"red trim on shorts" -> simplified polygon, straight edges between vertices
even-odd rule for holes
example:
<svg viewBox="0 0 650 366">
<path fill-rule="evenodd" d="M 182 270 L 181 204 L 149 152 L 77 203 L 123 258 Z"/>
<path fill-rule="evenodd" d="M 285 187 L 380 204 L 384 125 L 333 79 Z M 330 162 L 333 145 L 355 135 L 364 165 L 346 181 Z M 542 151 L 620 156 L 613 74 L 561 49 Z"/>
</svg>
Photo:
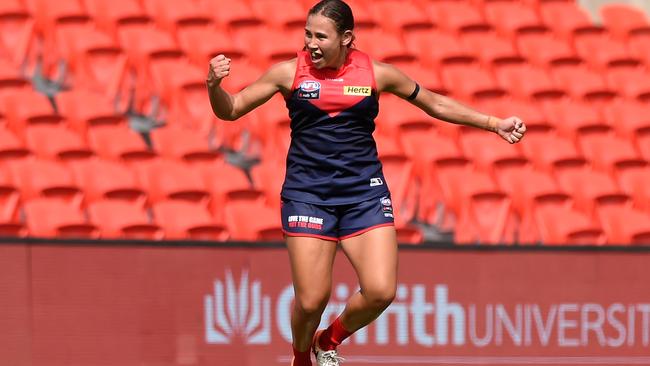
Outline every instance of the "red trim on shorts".
<svg viewBox="0 0 650 366">
<path fill-rule="evenodd" d="M 339 237 L 339 240 L 343 240 L 352 237 L 357 236 L 374 229 L 382 227 L 391 226 L 395 226 L 395 224 L 393 223 L 383 223 L 385 224 L 380 224 L 372 226 L 368 228 L 346 235 L 342 237 Z"/>
<path fill-rule="evenodd" d="M 284 234 L 288 236 L 297 237 L 307 237 L 314 238 L 331 241 L 338 242 L 339 239 L 334 237 L 330 237 L 321 235 L 304 233 L 295 233 L 289 232 L 283 229 Z"/>
</svg>

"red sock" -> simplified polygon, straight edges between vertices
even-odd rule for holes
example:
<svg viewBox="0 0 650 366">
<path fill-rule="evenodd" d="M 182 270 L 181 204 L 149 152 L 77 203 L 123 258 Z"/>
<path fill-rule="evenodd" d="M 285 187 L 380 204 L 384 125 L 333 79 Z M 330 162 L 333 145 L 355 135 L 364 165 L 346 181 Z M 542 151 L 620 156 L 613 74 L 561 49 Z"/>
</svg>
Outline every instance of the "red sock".
<svg viewBox="0 0 650 366">
<path fill-rule="evenodd" d="M 295 349 L 292 345 L 293 349 L 294 360 L 291 366 L 312 366 L 311 357 L 311 350 L 309 349 L 305 351 L 299 351 Z"/>
<path fill-rule="evenodd" d="M 325 351 L 334 350 L 339 345 L 347 338 L 354 333 L 346 330 L 343 326 L 339 318 L 337 318 L 326 330 L 322 332 L 318 340 L 320 348 Z"/>
</svg>

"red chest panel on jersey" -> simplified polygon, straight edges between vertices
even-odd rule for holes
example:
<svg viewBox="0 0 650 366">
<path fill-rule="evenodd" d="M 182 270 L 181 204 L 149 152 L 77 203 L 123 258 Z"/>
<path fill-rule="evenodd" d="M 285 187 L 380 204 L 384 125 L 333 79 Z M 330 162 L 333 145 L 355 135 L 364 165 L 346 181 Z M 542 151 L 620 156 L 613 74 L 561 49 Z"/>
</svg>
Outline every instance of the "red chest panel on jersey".
<svg viewBox="0 0 650 366">
<path fill-rule="evenodd" d="M 292 97 L 301 100 L 305 100 L 317 107 L 329 115 L 334 116 L 360 102 L 365 98 L 373 95 L 376 87 L 371 60 L 365 53 L 352 49 L 349 53 L 345 64 L 339 70 L 327 69 L 319 70 L 313 67 L 308 52 L 302 51 L 298 53 L 296 73 L 292 88 L 294 92 Z"/>
</svg>

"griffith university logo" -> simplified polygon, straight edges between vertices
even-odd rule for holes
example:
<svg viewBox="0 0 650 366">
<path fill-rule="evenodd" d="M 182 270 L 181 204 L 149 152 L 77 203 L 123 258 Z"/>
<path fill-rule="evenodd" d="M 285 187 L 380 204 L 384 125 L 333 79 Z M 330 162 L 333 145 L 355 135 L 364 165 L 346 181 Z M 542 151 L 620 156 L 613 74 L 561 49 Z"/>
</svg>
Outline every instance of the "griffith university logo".
<svg viewBox="0 0 650 366">
<path fill-rule="evenodd" d="M 218 279 L 214 281 L 214 294 L 205 296 L 204 300 L 205 314 L 205 335 L 207 344 L 231 344 L 234 338 L 242 339 L 247 344 L 268 344 L 271 340 L 271 302 L 269 296 L 263 296 L 261 292 L 261 281 L 255 281 L 249 283 L 248 271 L 244 270 L 237 285 L 230 270 L 226 270 L 225 281 Z"/>
</svg>

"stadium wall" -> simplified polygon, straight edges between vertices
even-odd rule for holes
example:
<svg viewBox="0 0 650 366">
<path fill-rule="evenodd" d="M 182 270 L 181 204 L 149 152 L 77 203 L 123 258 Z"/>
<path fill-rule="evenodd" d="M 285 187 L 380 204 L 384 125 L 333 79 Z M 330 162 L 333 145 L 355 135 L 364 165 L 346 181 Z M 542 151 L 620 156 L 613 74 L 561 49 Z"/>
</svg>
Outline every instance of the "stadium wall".
<svg viewBox="0 0 650 366">
<path fill-rule="evenodd" d="M 289 365 L 290 344 L 289 316 L 293 293 L 286 251 L 281 244 L 147 243 L 129 242 L 51 242 L 30 240 L 0 243 L 0 365 L 22 366 L 265 365 Z M 448 247 L 402 246 L 400 253 L 400 279 L 396 301 L 377 321 L 348 340 L 343 352 L 349 365 L 515 365 L 538 364 L 569 365 L 619 365 L 650 364 L 650 250 L 646 248 L 558 248 Z M 323 318 L 328 322 L 341 310 L 346 299 L 357 287 L 353 270 L 340 252 L 336 260 L 332 298 Z"/>
</svg>

